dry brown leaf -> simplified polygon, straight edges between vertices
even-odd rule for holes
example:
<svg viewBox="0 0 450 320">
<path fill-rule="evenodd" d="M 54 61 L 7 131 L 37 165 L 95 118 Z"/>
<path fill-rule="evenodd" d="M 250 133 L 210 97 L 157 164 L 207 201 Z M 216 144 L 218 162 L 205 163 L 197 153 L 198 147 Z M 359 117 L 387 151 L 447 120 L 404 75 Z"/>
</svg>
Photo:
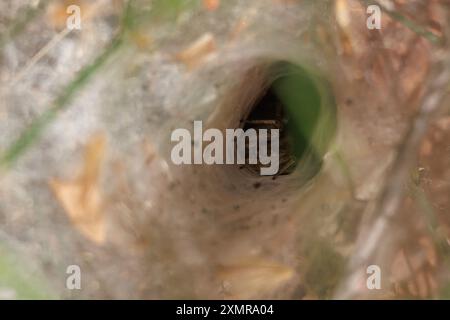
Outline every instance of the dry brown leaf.
<svg viewBox="0 0 450 320">
<path fill-rule="evenodd" d="M 243 17 L 245 18 L 241 18 L 232 29 L 230 35 L 230 40 L 234 40 L 239 37 L 239 36 L 244 30 L 248 28 L 248 22 L 247 18 Z"/>
<path fill-rule="evenodd" d="M 90 20 L 98 11 L 98 7 L 94 2 L 90 2 L 83 0 L 60 0 L 51 3 L 47 10 L 47 20 L 51 27 L 55 29 L 60 30 L 66 27 L 67 18 L 71 15 L 67 12 L 67 8 L 72 5 L 76 5 L 80 7 L 81 14 L 81 18 L 85 21 Z"/>
<path fill-rule="evenodd" d="M 420 150 L 420 155 L 423 157 L 427 157 L 431 155 L 433 150 L 433 144 L 429 141 L 431 140 L 425 139 L 422 143 Z"/>
<path fill-rule="evenodd" d="M 74 226 L 84 235 L 91 240 L 99 244 L 103 243 L 105 239 L 105 228 L 104 213 L 102 209 L 102 200 L 101 193 L 99 189 L 99 178 L 101 166 L 105 151 L 105 139 L 104 135 L 95 135 L 88 143 L 86 147 L 83 166 L 80 174 L 74 179 L 70 181 L 62 181 L 55 179 L 50 181 L 50 185 L 59 202 L 69 217 Z"/>
<path fill-rule="evenodd" d="M 135 30 L 137 31 L 132 31 L 130 34 L 131 38 L 134 43 L 138 48 L 143 50 L 151 48 L 152 44 L 153 44 L 153 40 L 149 34 L 144 30 Z"/>
<path fill-rule="evenodd" d="M 287 266 L 278 263 L 257 258 L 252 258 L 243 260 L 233 265 L 219 267 L 217 271 L 217 276 L 222 282 L 227 284 L 227 291 L 229 298 L 244 299 L 251 299 L 269 292 L 271 292 L 292 278 L 294 274 L 294 270 Z"/>
<path fill-rule="evenodd" d="M 419 239 L 419 242 L 423 249 L 426 255 L 427 261 L 431 266 L 436 267 L 438 263 L 438 258 L 435 246 L 432 239 L 429 238 L 424 236 Z"/>
<path fill-rule="evenodd" d="M 337 0 L 335 4 L 335 10 L 336 20 L 340 28 L 341 41 L 343 46 L 344 52 L 348 54 L 352 52 L 353 46 L 351 39 L 352 39 L 350 29 L 351 31 L 351 21 L 350 14 L 349 5 L 347 0 Z"/>
<path fill-rule="evenodd" d="M 206 10 L 210 11 L 214 11 L 218 9 L 220 5 L 220 0 L 203 0 L 203 5 Z"/>
<path fill-rule="evenodd" d="M 393 260 L 391 267 L 391 281 L 395 283 L 398 283 L 407 279 L 412 276 L 412 270 L 411 270 L 406 257 L 404 250 L 402 248 L 396 255 Z"/>
<path fill-rule="evenodd" d="M 214 36 L 210 33 L 206 33 L 195 41 L 187 48 L 181 52 L 177 54 L 176 58 L 183 63 L 190 69 L 192 69 L 199 65 L 208 55 L 216 50 L 216 46 Z"/>
</svg>

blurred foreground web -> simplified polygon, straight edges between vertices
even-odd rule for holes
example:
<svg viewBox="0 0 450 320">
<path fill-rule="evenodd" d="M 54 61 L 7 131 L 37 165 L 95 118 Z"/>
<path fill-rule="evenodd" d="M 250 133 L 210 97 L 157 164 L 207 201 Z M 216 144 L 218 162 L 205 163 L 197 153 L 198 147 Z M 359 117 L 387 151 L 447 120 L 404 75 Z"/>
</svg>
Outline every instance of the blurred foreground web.
<svg viewBox="0 0 450 320">
<path fill-rule="evenodd" d="M 249 1 L 144 0 L 50 1 L 3 1 L 0 5 L 0 164 L 0 226 L 1 234 L 0 270 L 11 270 L 11 259 L 31 268 L 23 268 L 24 277 L 7 271 L 0 275 L 0 294 L 20 298 L 34 296 L 35 286 L 57 298 L 349 298 L 448 297 L 448 239 L 450 235 L 450 161 L 448 156 L 450 139 L 448 22 L 450 13 L 448 1 L 264 0 Z M 333 132 L 333 141 L 324 154 L 317 174 L 306 155 L 294 173 L 267 180 L 247 174 L 235 166 L 174 166 L 170 160 L 170 131 L 178 127 L 192 128 L 192 120 L 203 120 L 207 126 L 221 129 L 239 127 L 266 85 L 267 65 L 283 60 L 301 66 L 327 83 L 319 91 L 329 88 L 336 106 L 336 132 L 326 120 L 314 134 L 317 141 Z M 72 291 L 65 288 L 66 267 L 75 264 L 83 270 L 83 289 Z M 368 30 L 366 7 L 371 3 L 383 6 L 382 30 Z M 366 267 L 377 264 L 382 269 L 382 290 L 366 289 Z M 66 29 L 67 5 L 76 4 L 82 9 L 82 30 Z M 32 289 L 17 289 L 24 281 Z"/>
</svg>

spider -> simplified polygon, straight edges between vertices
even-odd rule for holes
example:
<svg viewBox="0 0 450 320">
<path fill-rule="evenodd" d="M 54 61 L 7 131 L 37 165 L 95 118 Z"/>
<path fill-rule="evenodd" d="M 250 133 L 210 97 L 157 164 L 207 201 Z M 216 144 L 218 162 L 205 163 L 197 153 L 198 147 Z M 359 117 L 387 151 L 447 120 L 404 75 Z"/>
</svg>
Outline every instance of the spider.
<svg viewBox="0 0 450 320">
<path fill-rule="evenodd" d="M 252 128 L 258 131 L 258 129 L 279 129 L 280 134 L 279 149 L 279 171 L 273 178 L 280 175 L 287 175 L 293 172 L 297 165 L 298 161 L 294 155 L 291 148 L 292 142 L 289 133 L 287 129 L 288 119 L 285 114 L 282 104 L 272 90 L 269 88 L 264 95 L 255 106 L 246 119 L 242 121 L 244 130 Z M 252 173 L 258 175 L 262 166 L 261 162 L 256 164 L 246 164 L 241 167 L 246 169 Z M 249 152 L 249 142 L 246 140 L 246 160 L 248 160 Z M 268 148 L 270 151 L 271 137 L 268 134 Z"/>
</svg>

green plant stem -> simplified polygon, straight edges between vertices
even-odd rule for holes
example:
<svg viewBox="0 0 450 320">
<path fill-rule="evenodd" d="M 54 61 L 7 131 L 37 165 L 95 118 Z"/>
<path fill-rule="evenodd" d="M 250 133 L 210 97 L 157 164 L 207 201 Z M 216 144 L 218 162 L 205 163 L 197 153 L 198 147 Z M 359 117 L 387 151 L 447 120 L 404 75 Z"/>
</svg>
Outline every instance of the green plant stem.
<svg viewBox="0 0 450 320">
<path fill-rule="evenodd" d="M 110 56 L 120 47 L 123 42 L 123 33 L 120 33 L 102 53 L 89 65 L 83 68 L 72 82 L 64 89 L 62 93 L 54 102 L 52 106 L 36 119 L 32 123 L 19 137 L 3 154 L 0 158 L 0 167 L 11 167 L 16 161 L 41 135 L 44 130 L 58 114 L 68 106 L 75 94 L 79 90 L 88 82 L 99 68 L 104 65 Z"/>
</svg>

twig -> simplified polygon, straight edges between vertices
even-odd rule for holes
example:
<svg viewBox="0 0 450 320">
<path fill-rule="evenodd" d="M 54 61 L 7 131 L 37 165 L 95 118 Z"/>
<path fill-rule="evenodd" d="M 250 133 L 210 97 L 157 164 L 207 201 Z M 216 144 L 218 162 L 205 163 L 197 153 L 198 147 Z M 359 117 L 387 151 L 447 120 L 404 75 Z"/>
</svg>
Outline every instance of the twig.
<svg viewBox="0 0 450 320">
<path fill-rule="evenodd" d="M 24 76 L 26 76 L 29 71 L 58 44 L 69 34 L 73 31 L 71 30 L 73 29 L 65 28 L 57 34 L 29 60 L 26 64 L 11 81 L 10 83 L 5 86 L 5 88 L 2 88 L 2 91 L 9 91 L 13 87 L 19 82 L 21 81 Z M 101 5 L 105 5 L 105 1 L 99 1 L 93 5 L 91 9 L 84 17 L 85 20 L 89 19 L 96 14 Z"/>
<path fill-rule="evenodd" d="M 27 62 L 23 69 L 18 72 L 17 76 L 14 77 L 9 84 L 6 85 L 4 89 L 1 90 L 7 92 L 19 82 L 22 80 L 22 79 L 36 63 L 40 60 L 52 49 L 65 37 L 72 31 L 68 29 L 65 29 L 59 33 L 54 37 L 42 48 Z"/>
<path fill-rule="evenodd" d="M 32 7 L 27 8 L 23 14 L 23 16 L 16 20 L 6 32 L 0 35 L 0 51 L 8 40 L 17 35 L 20 34 L 33 19 L 35 17 L 41 12 L 45 9 L 49 2 L 49 0 L 45 0 L 40 2 L 38 6 L 34 8 Z"/>
<path fill-rule="evenodd" d="M 355 252 L 350 260 L 347 274 L 337 291 L 336 298 L 341 299 L 353 298 L 357 296 L 361 293 L 361 283 L 365 284 L 365 268 L 372 263 L 375 258 L 377 251 L 377 246 L 385 236 L 394 222 L 392 221 L 398 212 L 406 191 L 404 186 L 409 177 L 411 168 L 415 165 L 417 151 L 426 132 L 431 118 L 439 109 L 443 100 L 447 93 L 446 89 L 450 81 L 450 62 L 446 61 L 437 64 L 437 70 L 440 70 L 428 89 L 428 93 L 424 99 L 421 105 L 418 113 L 404 138 L 403 143 L 397 151 L 396 157 L 387 175 L 389 178 L 379 198 L 375 201 L 374 205 L 368 208 L 367 217 L 375 217 L 373 222 L 368 226 L 361 228 L 356 244 Z"/>
<path fill-rule="evenodd" d="M 93 63 L 87 66 L 80 71 L 75 79 L 68 85 L 60 96 L 54 101 L 53 106 L 48 109 L 34 121 L 10 147 L 0 156 L 0 167 L 10 167 L 28 148 L 42 133 L 46 127 L 56 116 L 59 112 L 65 109 L 74 96 L 74 95 L 80 88 L 86 84 L 95 73 L 121 45 L 123 41 L 122 32 L 97 58 Z"/>
<path fill-rule="evenodd" d="M 376 0 L 360 0 L 366 5 L 377 5 L 393 19 L 399 22 L 412 31 L 421 36 L 425 38 L 434 44 L 442 44 L 444 40 L 443 38 L 436 35 L 422 26 L 398 12 L 391 10 L 380 3 Z"/>
<path fill-rule="evenodd" d="M 0 155 L 0 169 L 6 169 L 12 166 L 15 162 L 40 136 L 44 130 L 59 113 L 67 107 L 69 103 L 73 98 L 76 92 L 84 86 L 93 76 L 97 70 L 104 65 L 110 56 L 114 53 L 122 46 L 127 29 L 131 14 L 131 4 L 132 0 L 127 3 L 122 19 L 121 27 L 118 34 L 107 48 L 89 65 L 83 68 L 72 82 L 65 88 L 60 96 L 54 101 L 52 106 L 36 119 L 32 123 L 29 127 L 25 129 L 19 137 L 4 153 Z"/>
</svg>

